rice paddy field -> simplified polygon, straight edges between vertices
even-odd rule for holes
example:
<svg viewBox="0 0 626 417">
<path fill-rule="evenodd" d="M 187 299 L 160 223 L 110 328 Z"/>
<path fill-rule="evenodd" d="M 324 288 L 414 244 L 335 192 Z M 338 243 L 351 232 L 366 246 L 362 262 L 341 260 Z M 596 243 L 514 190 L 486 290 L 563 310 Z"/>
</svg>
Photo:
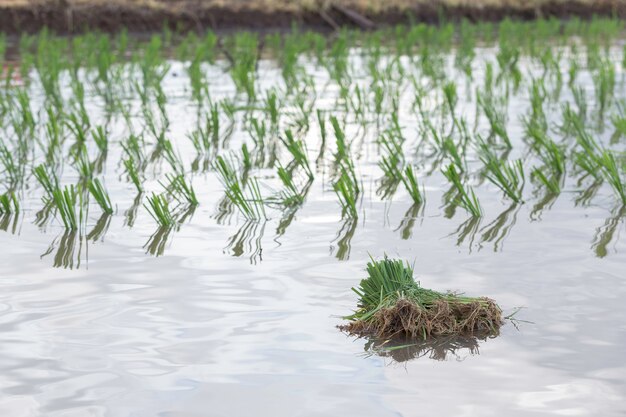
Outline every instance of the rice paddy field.
<svg viewBox="0 0 626 417">
<path fill-rule="evenodd" d="M 399 26 L 365 32 L 344 29 L 327 35 L 297 29 L 278 34 L 167 31 L 146 35 L 87 33 L 64 38 L 47 32 L 0 39 L 0 415 L 11 416 L 399 416 L 448 415 L 475 416 L 623 416 L 626 412 L 626 302 L 626 241 L 623 236 L 626 205 L 626 29 L 618 18 L 585 19 Z M 359 294 L 352 291 L 366 275 L 366 263 L 386 256 L 408 260 L 420 285 L 441 292 L 456 291 L 497 300 L 506 321 L 496 334 L 431 338 L 356 338 L 337 329 L 354 311 Z"/>
</svg>

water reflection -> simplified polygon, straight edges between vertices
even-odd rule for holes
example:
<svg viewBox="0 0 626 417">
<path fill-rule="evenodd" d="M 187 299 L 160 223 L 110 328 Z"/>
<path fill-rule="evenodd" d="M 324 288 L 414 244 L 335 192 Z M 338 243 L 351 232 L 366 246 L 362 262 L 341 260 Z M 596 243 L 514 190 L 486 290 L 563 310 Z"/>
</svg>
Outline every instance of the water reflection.
<svg viewBox="0 0 626 417">
<path fill-rule="evenodd" d="M 138 208 L 140 206 L 142 199 L 142 193 L 138 193 L 134 199 L 130 207 L 126 210 L 125 215 L 124 225 L 129 226 L 127 227 L 133 228 Z"/>
<path fill-rule="evenodd" d="M 480 342 L 481 343 L 498 336 L 498 333 L 480 333 L 482 334 L 463 335 L 429 338 L 425 340 L 418 340 L 405 337 L 397 337 L 390 339 L 372 339 L 368 340 L 364 347 L 365 352 L 367 356 L 377 355 L 378 356 L 391 359 L 392 361 L 400 363 L 425 357 L 438 361 L 442 361 L 451 359 L 464 360 L 467 356 L 478 355 Z"/>
<path fill-rule="evenodd" d="M 516 203 L 514 203 L 504 211 L 493 221 L 480 230 L 482 234 L 479 244 L 479 248 L 483 248 L 484 244 L 493 242 L 493 246 L 494 252 L 498 252 L 502 250 L 504 240 L 509 234 L 516 222 L 517 214 L 521 206 Z"/>
<path fill-rule="evenodd" d="M 462 245 L 468 238 L 469 240 L 468 246 L 470 254 L 474 246 L 475 237 L 481 223 L 481 217 L 470 217 L 458 226 L 456 230 L 447 237 L 457 236 L 456 246 L 458 247 Z"/>
<path fill-rule="evenodd" d="M 172 236 L 172 232 L 178 228 L 176 227 L 161 226 L 151 235 L 146 243 L 143 247 L 147 253 L 157 257 L 163 255 L 166 247 L 169 241 Z"/>
<path fill-rule="evenodd" d="M 20 217 L 19 213 L 4 213 L 0 215 L 0 230 L 7 232 L 14 235 L 17 233 L 18 235 L 18 229 Z"/>
<path fill-rule="evenodd" d="M 349 259 L 351 248 L 351 240 L 353 237 L 356 230 L 358 220 L 353 218 L 346 218 L 343 223 L 341 228 L 338 232 L 335 238 L 331 243 L 331 254 L 334 252 L 335 248 L 333 244 L 335 241 L 337 250 L 335 255 L 337 259 L 341 260 L 345 260 Z"/>
<path fill-rule="evenodd" d="M 97 221 L 95 225 L 91 231 L 87 233 L 87 240 L 90 240 L 94 242 L 99 241 L 104 241 L 104 236 L 108 230 L 111 220 L 112 216 L 104 212 Z"/>
<path fill-rule="evenodd" d="M 239 257 L 245 254 L 249 255 L 250 263 L 255 265 L 258 261 L 262 261 L 262 240 L 264 233 L 266 222 L 252 221 L 246 221 L 231 238 L 230 237 L 224 250 L 224 253 L 228 253 L 234 256 Z"/>
<path fill-rule="evenodd" d="M 424 206 L 423 204 L 414 204 L 408 209 L 398 227 L 393 231 L 400 231 L 400 234 L 403 240 L 407 240 L 412 237 L 413 229 L 417 219 L 419 217 L 423 214 Z"/>
<path fill-rule="evenodd" d="M 529 216 L 532 221 L 540 221 L 544 210 L 549 210 L 557 199 L 559 194 L 548 192 L 533 206 Z"/>
<path fill-rule="evenodd" d="M 626 214 L 626 206 L 620 205 L 614 209 L 609 217 L 605 221 L 603 226 L 597 228 L 592 243 L 591 248 L 595 253 L 596 257 L 603 258 L 608 254 L 608 246 L 615 238 L 616 242 L 619 238 L 619 227 L 623 221 Z M 615 236 L 616 232 L 618 233 L 617 237 Z"/>
<path fill-rule="evenodd" d="M 53 266 L 57 268 L 72 269 L 76 269 L 80 268 L 83 254 L 83 244 L 84 236 L 78 230 L 66 230 L 61 235 L 56 237 L 45 252 L 39 257 L 42 259 L 50 254 L 54 252 Z M 88 259 L 86 249 L 84 255 L 86 260 Z"/>
<path fill-rule="evenodd" d="M 596 180 L 587 188 L 580 192 L 579 196 L 575 200 L 575 206 L 581 206 L 585 207 L 589 206 L 591 201 L 595 196 L 601 187 L 603 182 L 600 180 Z"/>
</svg>

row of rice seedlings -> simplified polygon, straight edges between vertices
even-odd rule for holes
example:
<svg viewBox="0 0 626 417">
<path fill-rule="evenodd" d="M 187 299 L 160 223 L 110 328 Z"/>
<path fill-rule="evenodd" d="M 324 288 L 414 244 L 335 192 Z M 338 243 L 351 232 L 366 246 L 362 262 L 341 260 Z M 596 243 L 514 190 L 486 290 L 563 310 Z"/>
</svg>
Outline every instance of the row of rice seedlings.
<svg viewBox="0 0 626 417">
<path fill-rule="evenodd" d="M 356 114 L 357 119 L 364 119 L 367 109 L 364 89 L 358 85 L 350 86 L 348 82 L 354 70 L 350 68 L 347 58 L 350 44 L 354 40 L 345 32 L 337 42 L 337 46 L 331 50 L 329 56 L 323 57 L 325 64 L 345 93 L 355 92 L 346 104 L 346 109 Z M 167 65 L 163 65 L 163 40 L 151 40 L 144 56 L 136 59 L 144 77 L 143 84 L 138 87 L 138 93 L 146 95 L 146 100 L 153 96 L 156 100 L 166 125 L 167 119 L 164 109 L 164 94 L 160 84 Z M 84 181 L 88 181 L 97 172 L 96 165 L 89 161 L 84 145 L 89 123 L 83 112 L 74 112 L 68 116 L 70 128 L 76 141 L 77 167 Z M 422 69 L 433 82 L 442 83 L 445 103 L 454 120 L 454 113 L 458 99 L 455 82 L 445 82 L 446 73 L 441 73 L 437 63 L 428 63 L 425 57 L 433 58 L 433 61 L 439 61 L 440 57 L 431 49 L 420 53 Z M 483 111 L 486 115 L 493 133 L 504 140 L 506 146 L 510 146 L 505 127 L 506 118 L 502 116 L 502 105 L 491 92 L 481 96 Z M 521 182 L 523 187 L 523 171 L 513 169 L 515 175 L 511 176 L 507 169 L 512 167 L 495 165 L 488 169 L 492 177 L 503 187 L 510 191 L 502 190 L 510 196 L 514 194 L 521 200 L 521 190 L 517 190 Z M 516 71 L 517 61 L 520 51 L 513 49 L 519 47 L 512 39 L 504 40 L 503 50 L 497 57 L 501 75 L 508 77 Z M 345 171 L 350 173 L 358 197 L 358 183 L 354 177 L 354 167 L 345 161 L 349 159 L 348 145 L 336 119 L 332 122 L 337 138 L 337 154 L 340 164 L 340 180 Z M 183 169 L 181 159 L 174 150 L 171 143 L 163 138 L 163 128 L 152 122 L 153 127 L 149 128 L 162 146 L 165 158 L 179 176 Z M 370 71 L 385 84 L 386 88 L 397 82 L 404 69 L 397 59 L 392 59 L 389 65 L 381 65 L 382 69 L 374 68 Z M 403 162 L 388 165 L 396 167 L 388 172 L 402 181 L 414 200 L 418 194 L 410 191 L 419 191 L 412 166 L 402 168 Z M 441 147 L 451 159 L 459 173 L 464 172 L 465 164 L 464 155 L 458 153 L 459 148 L 450 136 L 440 140 Z M 278 104 L 281 100 L 275 89 L 266 94 L 263 106 L 272 125 L 278 124 L 281 110 Z M 563 163 L 556 160 L 559 156 L 553 142 L 539 154 L 545 165 L 540 172 L 546 172 L 549 166 L 552 172 L 557 172 L 557 168 L 551 168 Z M 128 165 L 124 163 L 131 180 L 140 192 L 140 178 L 144 157 L 135 156 L 125 161 L 134 162 Z M 112 70 L 112 63 L 116 60 L 108 58 L 101 62 L 95 62 L 99 65 L 97 79 L 105 84 L 109 84 L 111 78 L 116 76 Z M 219 132 L 219 126 L 193 143 L 198 150 L 208 152 L 215 139 L 215 132 Z M 284 143 L 298 165 L 303 167 L 311 179 L 312 173 L 308 163 L 298 162 L 298 140 Z M 103 153 L 107 148 L 106 136 L 101 128 L 96 128 L 92 135 L 97 146 Z M 541 59 L 546 71 L 555 71 L 555 65 L 560 58 L 545 54 L 534 54 Z M 447 35 L 443 33 L 450 28 L 443 29 L 441 34 L 430 34 L 431 28 L 422 27 L 414 33 L 423 33 L 415 36 L 434 36 L 445 44 Z M 602 91 L 602 83 L 610 86 L 612 77 L 609 72 L 605 75 L 598 75 L 597 90 Z M 51 74 L 46 91 L 53 96 L 55 88 L 54 63 L 50 67 Z M 382 93 L 383 89 L 379 88 L 374 111 L 381 113 L 383 100 L 387 95 Z M 252 164 L 249 153 L 243 151 L 243 165 L 249 169 Z M 534 119 L 541 120 L 542 109 L 538 106 L 533 105 Z M 297 102 L 304 116 L 307 108 L 299 93 Z M 211 120 L 217 119 L 219 124 L 219 115 L 216 105 L 212 105 Z M 264 139 L 266 134 L 262 123 L 257 123 L 259 137 Z M 403 42 L 398 51 L 406 49 L 413 51 L 415 47 Z M 231 106 L 225 105 L 224 114 L 233 114 Z M 297 126 L 308 126 L 308 115 Z M 295 185 L 294 178 L 290 172 L 288 177 L 283 174 L 284 179 L 290 180 Z M 289 79 L 295 79 L 303 76 L 290 72 Z M 538 103 L 543 95 L 537 94 L 533 101 Z M 411 169 L 413 180 L 410 179 L 407 169 Z M 306 51 L 306 47 L 296 48 L 300 52 Z M 288 166 L 282 169 L 286 173 L 292 167 Z M 239 60 L 238 52 L 235 52 L 235 61 Z M 564 169 L 558 168 L 559 175 L 563 174 Z M 546 180 L 557 177 L 545 175 Z M 325 129 L 320 121 L 321 130 L 325 133 Z M 254 52 L 258 55 L 258 42 Z M 39 66 L 46 60 L 39 59 Z M 291 144 L 296 144 L 296 148 L 290 149 Z M 253 48 L 248 48 L 246 55 L 250 52 Z M 256 73 L 257 69 L 255 68 L 249 71 Z M 515 82 L 516 77 L 514 74 L 511 79 Z M 289 59 L 293 64 L 293 54 Z M 601 82 L 602 76 L 608 80 Z M 19 124 L 29 126 L 29 122 Z M 607 92 L 614 88 L 605 88 Z M 603 164 L 610 166 L 610 161 Z M 398 112 L 392 112 L 396 117 Z M 105 49 L 109 53 L 108 45 Z M 206 140 L 210 136 L 212 140 Z"/>
</svg>

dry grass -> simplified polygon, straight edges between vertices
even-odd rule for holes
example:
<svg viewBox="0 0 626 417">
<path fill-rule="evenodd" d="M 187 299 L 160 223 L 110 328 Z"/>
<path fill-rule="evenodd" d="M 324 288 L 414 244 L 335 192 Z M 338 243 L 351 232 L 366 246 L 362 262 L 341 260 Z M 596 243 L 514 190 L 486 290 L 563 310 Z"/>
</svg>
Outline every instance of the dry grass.
<svg viewBox="0 0 626 417">
<path fill-rule="evenodd" d="M 227 9 L 241 9 L 271 11 L 290 11 L 294 12 L 320 9 L 335 4 L 363 11 L 377 12 L 389 9 L 404 10 L 415 9 L 422 5 L 433 6 L 433 0 L 276 0 L 0 0 L 0 7 L 20 7 L 48 5 L 68 5 L 76 7 L 95 5 L 117 5 L 130 8 L 139 7 L 149 9 L 174 10 L 192 5 L 196 7 L 204 8 L 221 7 Z M 531 9 L 537 8 L 547 4 L 562 4 L 565 9 L 572 0 L 435 0 L 438 4 L 450 7 L 484 8 Z M 620 6 L 626 4 L 626 0 L 577 0 L 578 4 L 599 5 L 613 5 Z"/>
</svg>

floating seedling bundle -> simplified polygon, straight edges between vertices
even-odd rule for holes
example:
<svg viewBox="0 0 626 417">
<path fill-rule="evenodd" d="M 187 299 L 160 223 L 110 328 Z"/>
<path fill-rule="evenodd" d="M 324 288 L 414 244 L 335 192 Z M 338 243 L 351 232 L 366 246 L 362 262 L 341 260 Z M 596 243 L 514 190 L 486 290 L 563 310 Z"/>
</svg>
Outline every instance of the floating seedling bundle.
<svg viewBox="0 0 626 417">
<path fill-rule="evenodd" d="M 426 338 L 431 336 L 481 334 L 496 334 L 503 323 L 502 313 L 495 301 L 485 297 L 468 297 L 453 293 L 443 293 L 423 288 L 413 277 L 413 268 L 401 260 L 385 258 L 379 261 L 371 260 L 367 266 L 368 277 L 362 280 L 358 288 L 353 288 L 360 298 L 356 312 L 346 318 L 349 322 L 339 328 L 350 334 L 361 336 L 390 337 L 398 335 Z"/>
</svg>

